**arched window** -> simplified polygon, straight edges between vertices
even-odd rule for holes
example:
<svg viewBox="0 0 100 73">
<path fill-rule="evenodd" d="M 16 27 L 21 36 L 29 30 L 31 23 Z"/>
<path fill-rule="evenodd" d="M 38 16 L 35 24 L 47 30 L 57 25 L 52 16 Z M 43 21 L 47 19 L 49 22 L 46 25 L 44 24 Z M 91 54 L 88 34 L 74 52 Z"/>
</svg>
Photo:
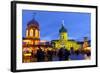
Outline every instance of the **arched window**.
<svg viewBox="0 0 100 73">
<path fill-rule="evenodd" d="M 28 30 L 26 30 L 26 37 L 28 37 Z"/>
<path fill-rule="evenodd" d="M 30 29 L 30 35 L 32 38 L 33 34 L 33 29 Z"/>
<path fill-rule="evenodd" d="M 62 35 L 60 35 L 60 39 L 64 39 L 64 36 Z"/>
<path fill-rule="evenodd" d="M 35 37 L 36 37 L 40 36 L 38 34 L 38 30 L 36 28 L 35 33 Z"/>
<path fill-rule="evenodd" d="M 64 39 L 64 36 L 62 36 L 62 39 Z"/>
</svg>

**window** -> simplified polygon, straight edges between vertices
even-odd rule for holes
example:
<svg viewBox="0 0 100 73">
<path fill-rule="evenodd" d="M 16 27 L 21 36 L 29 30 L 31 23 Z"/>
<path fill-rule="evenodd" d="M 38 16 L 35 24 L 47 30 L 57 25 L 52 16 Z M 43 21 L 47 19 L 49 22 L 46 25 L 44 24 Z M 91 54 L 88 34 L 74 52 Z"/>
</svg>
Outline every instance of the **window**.
<svg viewBox="0 0 100 73">
<path fill-rule="evenodd" d="M 26 30 L 26 37 L 28 37 L 28 30 Z"/>
<path fill-rule="evenodd" d="M 36 37 L 40 36 L 38 34 L 38 30 L 36 28 L 35 33 L 35 37 Z"/>
<path fill-rule="evenodd" d="M 32 38 L 33 34 L 33 29 L 30 29 L 30 35 Z"/>
</svg>

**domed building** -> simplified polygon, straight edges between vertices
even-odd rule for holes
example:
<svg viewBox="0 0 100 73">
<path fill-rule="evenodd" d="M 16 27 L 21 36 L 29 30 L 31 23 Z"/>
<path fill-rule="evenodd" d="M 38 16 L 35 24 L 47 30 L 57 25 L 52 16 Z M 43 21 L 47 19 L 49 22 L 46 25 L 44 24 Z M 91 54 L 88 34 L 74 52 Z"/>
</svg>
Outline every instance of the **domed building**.
<svg viewBox="0 0 100 73">
<path fill-rule="evenodd" d="M 61 37 L 57 40 L 52 40 L 51 43 L 52 41 L 52 45 L 54 48 L 61 49 L 59 48 L 64 47 L 68 50 L 70 50 L 71 47 L 73 47 L 75 51 L 76 50 L 78 49 L 82 46 L 76 42 L 78 41 L 68 39 L 68 32 L 66 28 L 64 27 L 64 23 L 62 23 L 62 25 L 60 29 L 59 30 L 59 37 Z"/>
<path fill-rule="evenodd" d="M 40 40 L 40 34 L 39 23 L 33 18 L 32 20 L 27 23 L 26 31 L 25 35 L 26 35 L 24 39 L 23 37 L 23 51 L 22 49 L 23 53 L 23 62 L 30 62 L 31 59 L 30 58 L 32 57 L 32 53 L 35 54 L 36 53 L 38 48 L 37 47 L 39 46 Z"/>
<path fill-rule="evenodd" d="M 23 41 L 24 42 L 29 45 L 38 45 L 40 40 L 40 34 L 39 23 L 33 18 L 32 20 L 28 22 L 26 30 L 26 36 Z"/>
<path fill-rule="evenodd" d="M 21 57 L 23 57 L 23 61 L 24 63 L 27 62 L 31 62 L 36 61 L 36 59 L 32 59 L 33 56 L 36 55 L 38 49 L 40 48 L 45 51 L 48 50 L 45 48 L 52 46 L 48 44 L 50 43 L 49 42 L 45 40 L 40 40 L 40 30 L 39 23 L 33 18 L 32 20 L 27 23 L 26 31 L 25 36 L 26 34 L 25 38 L 23 38 L 22 50 L 23 52 L 22 51 L 23 56 Z"/>
</svg>

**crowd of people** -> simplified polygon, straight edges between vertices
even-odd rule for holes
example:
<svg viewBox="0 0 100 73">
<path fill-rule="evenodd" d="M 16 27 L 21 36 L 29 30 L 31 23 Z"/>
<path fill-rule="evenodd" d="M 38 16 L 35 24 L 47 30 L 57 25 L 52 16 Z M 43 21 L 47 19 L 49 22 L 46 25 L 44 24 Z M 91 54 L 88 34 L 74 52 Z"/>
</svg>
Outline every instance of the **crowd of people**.
<svg viewBox="0 0 100 73">
<path fill-rule="evenodd" d="M 75 51 L 73 47 L 70 48 L 70 50 L 68 50 L 64 47 L 60 48 L 61 49 L 52 50 L 52 49 L 45 51 L 40 47 L 39 47 L 36 53 L 37 54 L 33 54 L 33 52 L 31 52 L 31 60 L 30 58 L 31 62 L 39 62 L 52 61 L 64 61 L 75 60 L 79 60 L 90 59 L 91 56 L 91 52 L 89 51 L 85 52 L 80 49 L 79 49 Z"/>
<path fill-rule="evenodd" d="M 89 60 L 91 53 L 90 51 L 86 53 L 87 52 L 84 52 L 81 50 L 80 49 L 75 51 L 73 47 L 70 48 L 70 50 L 68 50 L 64 47 L 61 48 L 57 50 L 47 50 L 46 52 L 44 51 L 39 47 L 39 49 L 38 49 L 36 54 L 33 54 L 33 52 L 31 58 L 34 59 L 36 58 L 37 60 L 35 61 L 39 62 L 50 61 L 59 61 L 72 60 L 83 60 L 88 58 Z"/>
</svg>

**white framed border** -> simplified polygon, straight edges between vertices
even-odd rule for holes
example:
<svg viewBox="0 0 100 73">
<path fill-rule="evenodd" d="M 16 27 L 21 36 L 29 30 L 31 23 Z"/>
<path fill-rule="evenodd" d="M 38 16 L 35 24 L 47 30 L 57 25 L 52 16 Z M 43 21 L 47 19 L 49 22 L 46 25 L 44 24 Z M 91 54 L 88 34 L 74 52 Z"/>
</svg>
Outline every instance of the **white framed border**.
<svg viewBox="0 0 100 73">
<path fill-rule="evenodd" d="M 96 9 L 94 8 L 79 7 L 67 6 L 69 7 L 65 6 L 46 5 L 32 4 L 17 4 L 16 7 L 16 30 L 17 28 L 16 35 L 16 69 L 19 70 L 32 69 L 36 69 L 49 68 L 64 67 L 70 67 L 81 66 L 96 65 L 96 46 L 95 42 L 96 44 L 96 38 L 95 40 L 96 36 L 96 19 L 95 21 L 96 17 Z M 91 40 L 92 38 L 91 43 L 91 60 L 83 60 L 71 61 L 55 62 L 45 62 L 37 63 L 39 62 L 35 63 L 22 63 L 22 11 L 23 9 L 28 10 L 40 10 L 44 11 L 42 10 L 49 11 L 55 11 L 70 12 L 78 12 L 91 13 L 91 32 L 92 30 L 91 36 Z"/>
</svg>

